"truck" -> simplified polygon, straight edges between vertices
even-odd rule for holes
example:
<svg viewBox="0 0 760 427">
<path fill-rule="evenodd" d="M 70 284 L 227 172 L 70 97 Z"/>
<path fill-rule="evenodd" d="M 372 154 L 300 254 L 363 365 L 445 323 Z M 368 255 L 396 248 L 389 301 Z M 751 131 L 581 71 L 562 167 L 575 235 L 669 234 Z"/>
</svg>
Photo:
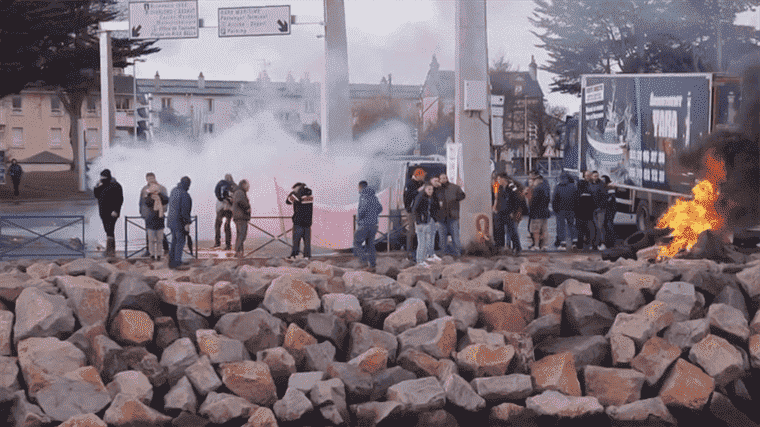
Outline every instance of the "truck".
<svg viewBox="0 0 760 427">
<path fill-rule="evenodd" d="M 657 220 L 678 198 L 690 198 L 697 177 L 678 162 L 680 154 L 699 143 L 703 137 L 714 131 L 723 130 L 736 130 L 739 125 L 740 91 L 741 83 L 738 77 L 716 73 L 686 73 L 682 74 L 630 74 L 608 75 L 589 74 L 581 77 L 582 94 L 581 107 L 573 137 L 567 139 L 563 169 L 579 176 L 583 170 L 598 171 L 600 175 L 608 175 L 617 186 L 617 211 L 635 215 L 637 228 L 642 231 L 653 228 Z"/>
</svg>

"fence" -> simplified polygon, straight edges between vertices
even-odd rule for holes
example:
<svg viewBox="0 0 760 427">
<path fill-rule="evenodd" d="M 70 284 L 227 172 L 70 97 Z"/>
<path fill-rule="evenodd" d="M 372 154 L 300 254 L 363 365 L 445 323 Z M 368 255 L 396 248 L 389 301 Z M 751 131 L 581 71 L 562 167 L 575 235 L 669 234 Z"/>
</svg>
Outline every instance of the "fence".
<svg viewBox="0 0 760 427">
<path fill-rule="evenodd" d="M 84 216 L 20 215 L 12 215 L 10 216 L 0 216 L 0 259 L 8 257 L 26 257 L 31 258 L 54 257 L 86 257 L 85 240 L 85 227 Z M 52 235 L 63 230 L 69 231 L 70 228 L 78 225 L 81 227 L 81 238 L 65 236 L 61 239 L 54 239 Z"/>
<path fill-rule="evenodd" d="M 394 237 L 400 235 L 405 236 L 404 231 L 401 212 L 397 213 L 398 214 L 380 215 L 377 218 L 387 218 L 386 231 L 382 232 L 379 227 L 375 237 L 375 244 L 377 244 L 379 239 L 380 243 L 385 239 L 386 245 L 386 252 L 391 252 L 391 241 Z M 356 232 L 357 224 L 356 219 L 357 221 L 356 215 L 353 215 L 353 227 L 354 235 Z M 380 239 L 377 238 L 377 235 L 381 235 Z"/>
<path fill-rule="evenodd" d="M 262 249 L 271 243 L 278 241 L 288 246 L 292 246 L 292 244 L 285 240 L 281 240 L 283 236 L 287 236 L 288 233 L 292 231 L 293 227 L 292 226 L 286 230 L 283 225 L 281 233 L 275 236 L 275 235 L 254 224 L 253 220 L 263 220 L 267 219 L 284 220 L 289 220 L 293 221 L 291 217 L 281 216 L 254 216 L 249 220 L 249 225 L 258 230 L 264 233 L 270 237 L 270 239 L 261 245 L 245 254 L 246 257 Z"/>
<path fill-rule="evenodd" d="M 125 233 L 124 256 L 125 258 L 129 258 L 138 254 L 139 253 L 147 250 L 147 245 L 142 245 L 137 249 L 129 253 L 129 226 L 132 225 L 143 231 L 145 234 L 144 219 L 140 216 L 125 216 Z M 198 216 L 191 216 L 191 224 L 194 224 L 194 232 L 195 238 L 191 240 L 188 234 L 188 246 L 194 248 L 194 253 L 183 248 L 183 252 L 192 256 L 198 258 Z M 166 231 L 164 231 L 164 235 L 166 236 Z"/>
</svg>

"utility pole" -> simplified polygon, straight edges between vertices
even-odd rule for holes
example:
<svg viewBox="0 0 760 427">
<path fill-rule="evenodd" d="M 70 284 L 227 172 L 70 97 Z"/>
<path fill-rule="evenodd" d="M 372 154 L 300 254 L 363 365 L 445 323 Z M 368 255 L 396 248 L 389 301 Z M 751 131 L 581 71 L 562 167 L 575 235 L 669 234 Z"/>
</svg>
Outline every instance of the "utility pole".
<svg viewBox="0 0 760 427">
<path fill-rule="evenodd" d="M 352 133 L 352 121 L 348 63 L 344 0 L 324 0 L 325 44 L 325 75 L 322 87 L 322 101 L 321 112 L 322 116 L 321 137 L 322 152 L 327 151 L 329 144 L 347 143 L 353 140 Z"/>
<path fill-rule="evenodd" d="M 462 155 L 462 178 L 467 196 L 461 203 L 460 227 L 463 247 L 467 247 L 470 243 L 477 242 L 482 235 L 491 236 L 491 192 L 489 155 L 490 151 L 490 131 L 488 123 L 483 120 L 482 116 L 489 118 L 490 91 L 488 81 L 488 67 L 486 21 L 486 0 L 456 0 L 455 91 L 455 143 L 461 143 Z"/>
</svg>

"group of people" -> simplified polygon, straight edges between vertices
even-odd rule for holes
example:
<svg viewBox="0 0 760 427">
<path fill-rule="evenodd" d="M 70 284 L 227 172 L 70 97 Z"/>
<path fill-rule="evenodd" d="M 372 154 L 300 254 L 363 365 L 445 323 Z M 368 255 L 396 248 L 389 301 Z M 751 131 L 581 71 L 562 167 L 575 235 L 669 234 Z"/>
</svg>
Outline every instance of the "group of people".
<svg viewBox="0 0 760 427">
<path fill-rule="evenodd" d="M 508 248 L 518 255 L 522 250 L 518 228 L 519 221 L 527 214 L 531 245 L 529 249 L 545 251 L 548 245 L 548 221 L 553 211 L 556 218 L 557 234 L 554 247 L 568 249 L 590 247 L 594 250 L 615 245 L 616 239 L 613 223 L 616 210 L 615 188 L 608 175 L 600 177 L 598 171 L 583 171 L 583 178 L 576 184 L 568 173 L 564 172 L 559 176 L 559 180 L 552 195 L 549 183 L 534 169 L 524 186 L 504 173 L 498 174 L 494 184 L 493 200 L 494 244 L 497 248 Z"/>
<path fill-rule="evenodd" d="M 442 253 L 460 257 L 462 251 L 459 232 L 459 216 L 460 202 L 465 199 L 465 194 L 459 185 L 449 182 L 446 172 L 436 176 L 428 176 L 424 169 L 418 167 L 406 183 L 403 196 L 406 213 L 405 223 L 407 232 L 406 239 L 406 248 L 410 258 L 420 266 L 429 266 L 429 262 L 442 260 L 435 252 L 435 237 L 438 236 L 439 246 Z M 413 238 L 415 234 L 417 238 L 417 249 L 413 252 Z M 452 239 L 449 246 L 449 235 Z"/>
</svg>

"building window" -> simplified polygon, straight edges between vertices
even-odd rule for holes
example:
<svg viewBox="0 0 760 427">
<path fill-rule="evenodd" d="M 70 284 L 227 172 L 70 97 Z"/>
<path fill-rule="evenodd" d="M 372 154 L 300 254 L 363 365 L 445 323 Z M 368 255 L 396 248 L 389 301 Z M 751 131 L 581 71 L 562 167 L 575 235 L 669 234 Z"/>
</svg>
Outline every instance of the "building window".
<svg viewBox="0 0 760 427">
<path fill-rule="evenodd" d="M 203 129 L 204 133 L 206 133 L 210 134 L 214 132 L 214 124 L 212 123 L 206 123 L 203 125 Z"/>
<path fill-rule="evenodd" d="M 22 97 L 20 96 L 13 96 L 12 99 L 12 111 L 15 113 L 21 113 L 22 111 Z"/>
<path fill-rule="evenodd" d="M 162 109 L 164 110 L 168 110 L 172 108 L 171 98 L 161 98 L 162 105 Z"/>
<path fill-rule="evenodd" d="M 131 102 L 132 102 L 131 98 L 125 97 L 117 97 L 115 100 L 115 107 L 116 111 L 127 111 L 127 112 L 131 111 Z"/>
<path fill-rule="evenodd" d="M 62 128 L 51 128 L 49 132 L 49 148 L 61 148 L 62 138 Z"/>
<path fill-rule="evenodd" d="M 51 114 L 55 115 L 59 115 L 62 113 L 61 106 L 61 102 L 57 95 L 52 95 L 51 98 Z"/>
<path fill-rule="evenodd" d="M 207 111 L 209 112 L 213 112 L 213 100 L 214 99 L 210 98 L 208 99 L 207 100 Z"/>
<path fill-rule="evenodd" d="M 6 127 L 4 124 L 0 124 L 0 149 L 4 149 L 5 147 L 5 131 Z"/>
<path fill-rule="evenodd" d="M 97 110 L 97 104 L 95 98 L 96 97 L 89 96 L 91 97 L 87 97 L 87 112 L 91 114 L 96 114 Z"/>
<path fill-rule="evenodd" d="M 314 103 L 310 100 L 305 100 L 305 104 L 304 109 L 305 113 L 314 113 Z"/>
<path fill-rule="evenodd" d="M 88 149 L 98 149 L 100 146 L 100 136 L 99 129 L 95 128 L 87 128 L 85 131 L 85 144 Z"/>
<path fill-rule="evenodd" d="M 24 144 L 23 132 L 23 128 L 12 128 L 12 147 L 15 148 L 23 148 Z"/>
</svg>

